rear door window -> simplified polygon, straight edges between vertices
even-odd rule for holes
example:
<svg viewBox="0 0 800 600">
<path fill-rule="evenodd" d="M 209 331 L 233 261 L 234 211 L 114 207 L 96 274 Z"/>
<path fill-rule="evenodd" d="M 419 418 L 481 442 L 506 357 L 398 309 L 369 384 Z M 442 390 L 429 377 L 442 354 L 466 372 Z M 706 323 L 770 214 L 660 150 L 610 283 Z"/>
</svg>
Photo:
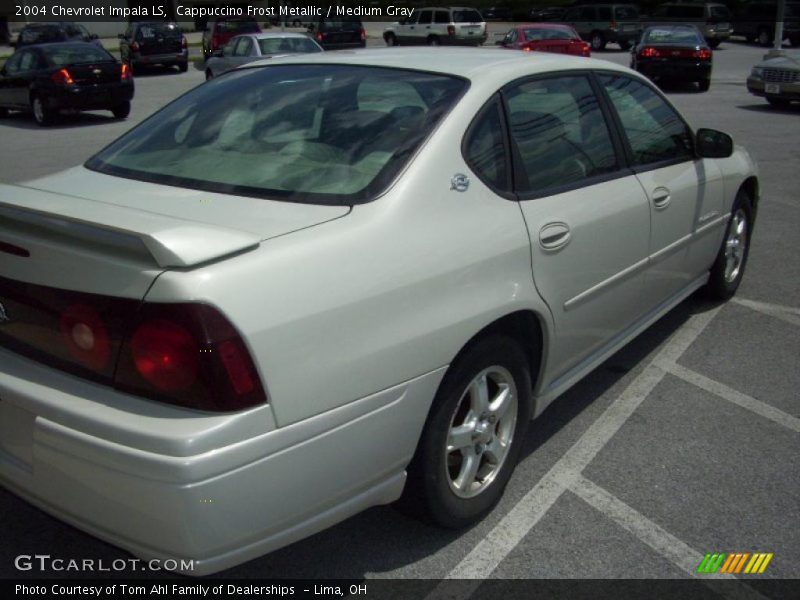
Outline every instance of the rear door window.
<svg viewBox="0 0 800 600">
<path fill-rule="evenodd" d="M 611 134 L 589 80 L 584 76 L 558 76 L 516 84 L 504 91 L 511 137 L 521 163 L 517 180 L 517 190 L 522 194 L 542 194 L 546 190 L 578 183 L 586 179 L 611 173 L 619 169 L 619 164 L 611 138 Z"/>
</svg>

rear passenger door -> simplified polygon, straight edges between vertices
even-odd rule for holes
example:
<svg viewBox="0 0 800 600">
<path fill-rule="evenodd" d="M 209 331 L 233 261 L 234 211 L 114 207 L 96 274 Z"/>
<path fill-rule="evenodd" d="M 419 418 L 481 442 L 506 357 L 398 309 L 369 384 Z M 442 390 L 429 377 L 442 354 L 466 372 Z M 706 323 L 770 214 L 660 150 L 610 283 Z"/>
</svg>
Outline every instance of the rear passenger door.
<svg viewBox="0 0 800 600">
<path fill-rule="evenodd" d="M 634 174 L 625 167 L 622 147 L 609 125 L 611 113 L 599 100 L 602 92 L 590 75 L 578 72 L 527 79 L 503 88 L 513 160 L 514 185 L 530 236 L 533 278 L 537 289 L 550 308 L 555 322 L 554 348 L 549 360 L 555 373 L 564 374 L 629 326 L 644 313 L 641 296 L 649 246 L 650 213 L 645 195 Z"/>
<path fill-rule="evenodd" d="M 429 9 L 420 11 L 418 23 L 412 34 L 413 43 L 418 44 L 426 44 L 429 35 L 431 35 L 431 29 L 433 21 L 433 15 L 434 11 Z"/>
<path fill-rule="evenodd" d="M 685 288 L 708 269 L 718 250 L 723 222 L 723 186 L 720 169 L 713 159 L 698 159 L 694 152 L 692 131 L 666 100 L 647 83 L 621 74 L 602 74 L 599 78 L 618 116 L 632 167 L 648 199 L 651 223 L 650 258 L 643 301 L 652 308 Z"/>
</svg>

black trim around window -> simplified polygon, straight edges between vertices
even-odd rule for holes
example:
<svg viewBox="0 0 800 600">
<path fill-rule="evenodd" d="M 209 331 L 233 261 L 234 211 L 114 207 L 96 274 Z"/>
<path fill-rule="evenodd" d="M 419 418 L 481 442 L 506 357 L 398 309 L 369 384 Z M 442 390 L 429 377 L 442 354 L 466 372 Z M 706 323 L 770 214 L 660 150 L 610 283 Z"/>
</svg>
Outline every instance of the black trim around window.
<svg viewBox="0 0 800 600">
<path fill-rule="evenodd" d="M 513 184 L 515 171 L 510 150 L 510 137 L 507 122 L 507 116 L 504 105 L 499 92 L 493 95 L 478 111 L 470 123 L 462 139 L 461 146 L 462 157 L 471 171 L 479 180 L 496 194 L 501 197 L 508 200 L 517 200 Z M 469 158 L 468 145 L 476 129 L 490 110 L 498 110 L 501 126 L 501 133 L 506 163 L 506 176 L 505 189 L 499 188 L 484 176 Z"/>
</svg>

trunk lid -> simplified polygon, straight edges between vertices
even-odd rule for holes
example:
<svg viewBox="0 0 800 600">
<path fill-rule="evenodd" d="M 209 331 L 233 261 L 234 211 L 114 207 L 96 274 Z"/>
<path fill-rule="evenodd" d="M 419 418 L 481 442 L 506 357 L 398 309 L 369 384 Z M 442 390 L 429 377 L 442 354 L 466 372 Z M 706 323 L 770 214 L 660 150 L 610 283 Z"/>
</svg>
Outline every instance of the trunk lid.
<svg viewBox="0 0 800 600">
<path fill-rule="evenodd" d="M 115 61 L 109 61 L 85 64 L 74 64 L 65 66 L 69 72 L 75 84 L 82 87 L 108 83 L 116 83 L 120 81 L 121 73 L 121 65 Z"/>
</svg>

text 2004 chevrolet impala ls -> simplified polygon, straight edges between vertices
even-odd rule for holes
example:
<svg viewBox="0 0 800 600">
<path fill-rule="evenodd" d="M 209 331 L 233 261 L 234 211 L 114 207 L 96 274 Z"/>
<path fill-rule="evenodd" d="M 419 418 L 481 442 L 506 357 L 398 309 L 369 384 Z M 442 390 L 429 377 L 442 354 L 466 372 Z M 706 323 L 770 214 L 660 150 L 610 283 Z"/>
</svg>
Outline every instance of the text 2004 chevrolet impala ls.
<svg viewBox="0 0 800 600">
<path fill-rule="evenodd" d="M 742 277 L 759 194 L 755 167 L 747 153 L 719 131 L 692 130 L 658 90 L 631 70 L 602 61 L 547 55 L 534 57 L 484 50 L 387 50 L 274 60 L 232 72 L 190 91 L 76 168 L 0 192 L 0 481 L 42 509 L 142 557 L 196 559 L 195 574 L 217 571 L 285 545 L 367 508 L 400 498 L 443 526 L 460 527 L 480 519 L 495 505 L 512 473 L 529 420 L 599 363 L 700 286 L 723 300 L 734 293 Z"/>
</svg>

